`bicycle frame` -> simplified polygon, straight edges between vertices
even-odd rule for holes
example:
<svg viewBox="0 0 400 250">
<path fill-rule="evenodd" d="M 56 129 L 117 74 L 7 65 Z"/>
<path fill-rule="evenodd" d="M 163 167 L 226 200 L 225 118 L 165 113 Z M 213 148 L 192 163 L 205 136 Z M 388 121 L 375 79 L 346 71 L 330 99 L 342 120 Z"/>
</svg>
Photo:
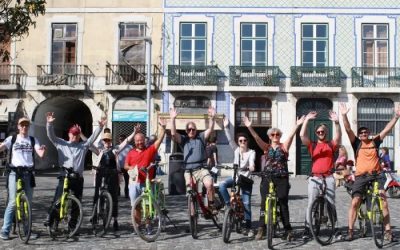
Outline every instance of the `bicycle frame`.
<svg viewBox="0 0 400 250">
<path fill-rule="evenodd" d="M 63 192 L 60 201 L 60 209 L 59 218 L 62 219 L 66 216 L 67 216 L 67 210 L 65 201 L 67 198 L 69 194 L 69 181 L 68 176 L 65 176 L 64 179 L 63 188 Z"/>
<path fill-rule="evenodd" d="M 17 188 L 16 203 L 17 219 L 20 220 L 22 219 L 21 211 L 19 205 L 20 207 L 20 201 L 21 197 L 24 192 L 23 186 L 23 182 L 21 177 L 19 173 L 16 172 L 17 178 Z M 24 210 L 27 214 L 27 207 L 25 203 L 24 206 Z"/>
<path fill-rule="evenodd" d="M 156 214 L 155 213 L 153 205 L 153 201 L 157 201 L 160 188 L 156 183 L 153 185 L 153 189 L 152 187 L 148 171 L 151 167 L 155 167 L 153 165 L 146 169 L 146 176 L 145 187 L 144 187 L 142 196 L 144 196 L 148 197 L 147 199 L 143 199 L 142 207 L 142 211 L 143 215 L 144 218 L 153 216 Z M 145 208 L 148 206 L 148 209 Z"/>
<path fill-rule="evenodd" d="M 265 223 L 267 224 L 269 219 L 268 217 L 268 213 L 269 209 L 273 209 L 272 210 L 272 224 L 275 225 L 277 221 L 277 202 L 275 186 L 272 180 L 272 178 L 268 178 L 269 186 L 269 193 L 266 198 L 265 211 Z M 272 208 L 269 207 L 269 201 L 271 201 L 272 207 Z"/>
<path fill-rule="evenodd" d="M 190 186 L 191 190 L 189 192 L 191 196 L 195 197 L 195 198 L 197 201 L 203 214 L 209 214 L 211 213 L 207 207 L 205 206 L 203 201 L 202 196 L 198 191 L 198 187 L 197 184 L 194 179 L 192 172 L 192 170 L 190 170 Z"/>
</svg>

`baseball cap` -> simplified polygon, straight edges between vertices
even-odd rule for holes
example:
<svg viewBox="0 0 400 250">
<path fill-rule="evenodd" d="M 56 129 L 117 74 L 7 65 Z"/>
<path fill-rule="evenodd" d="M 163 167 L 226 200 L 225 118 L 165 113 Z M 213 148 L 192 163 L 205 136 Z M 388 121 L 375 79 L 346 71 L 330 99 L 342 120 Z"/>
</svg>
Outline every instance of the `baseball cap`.
<svg viewBox="0 0 400 250">
<path fill-rule="evenodd" d="M 112 136 L 111 133 L 104 133 L 102 139 L 105 140 L 112 140 Z"/>
<path fill-rule="evenodd" d="M 76 125 L 74 125 L 69 129 L 69 133 L 73 134 L 74 135 L 79 135 L 81 132 L 80 128 Z"/>
<path fill-rule="evenodd" d="M 18 124 L 26 123 L 30 124 L 30 120 L 26 117 L 23 117 L 18 120 Z"/>
</svg>

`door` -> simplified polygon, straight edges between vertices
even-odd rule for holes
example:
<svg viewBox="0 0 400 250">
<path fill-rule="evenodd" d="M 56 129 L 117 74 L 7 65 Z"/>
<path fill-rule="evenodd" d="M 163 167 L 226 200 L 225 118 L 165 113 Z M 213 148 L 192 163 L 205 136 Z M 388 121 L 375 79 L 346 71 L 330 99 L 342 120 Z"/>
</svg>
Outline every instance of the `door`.
<svg viewBox="0 0 400 250">
<path fill-rule="evenodd" d="M 313 99 L 309 98 L 303 98 L 298 101 L 296 107 L 296 115 L 299 116 L 308 114 L 308 112 L 312 111 L 316 111 L 318 114 L 316 119 L 309 121 L 307 129 L 307 133 L 312 142 L 316 140 L 315 132 L 315 126 L 321 123 L 325 123 L 329 128 L 328 135 L 328 140 L 332 140 L 332 123 L 329 119 L 329 112 L 332 108 L 332 102 L 328 99 L 317 98 Z M 309 175 L 311 171 L 311 158 L 309 153 L 306 147 L 302 143 L 300 139 L 299 132 L 296 136 L 296 173 L 300 175 Z"/>
</svg>

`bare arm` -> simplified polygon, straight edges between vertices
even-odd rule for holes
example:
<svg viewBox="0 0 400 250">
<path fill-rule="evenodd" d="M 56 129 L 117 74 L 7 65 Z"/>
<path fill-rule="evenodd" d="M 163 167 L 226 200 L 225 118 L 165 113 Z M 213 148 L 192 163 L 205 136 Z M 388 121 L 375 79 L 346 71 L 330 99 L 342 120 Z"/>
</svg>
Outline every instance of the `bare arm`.
<svg viewBox="0 0 400 250">
<path fill-rule="evenodd" d="M 330 120 L 334 123 L 336 134 L 333 140 L 334 140 L 335 144 L 338 145 L 341 143 L 341 139 L 342 133 L 341 135 L 341 130 L 339 122 L 339 118 L 335 111 L 331 111 L 329 112 Z"/>
<path fill-rule="evenodd" d="M 181 143 L 181 136 L 176 130 L 176 124 L 175 120 L 177 116 L 177 113 L 176 108 L 171 108 L 170 110 L 171 128 L 171 134 L 172 140 L 179 144 Z"/>
<path fill-rule="evenodd" d="M 385 127 L 379 134 L 382 141 L 385 138 L 386 136 L 392 129 L 394 127 L 400 116 L 400 106 L 398 106 L 394 116 Z"/>
<path fill-rule="evenodd" d="M 53 123 L 55 119 L 54 114 L 53 112 L 48 112 L 47 111 L 46 116 L 47 121 L 46 128 L 47 135 L 49 139 L 52 143 L 52 144 L 56 146 L 58 144 L 62 143 L 64 140 L 55 136 L 54 130 Z"/>
<path fill-rule="evenodd" d="M 7 148 L 5 144 L 6 143 L 1 143 L 0 146 L 0 152 L 6 150 Z"/>
<path fill-rule="evenodd" d="M 306 148 L 311 142 L 308 136 L 307 132 L 307 128 L 309 120 L 315 119 L 317 115 L 317 112 L 315 111 L 310 111 L 306 116 L 300 131 L 300 138 L 304 146 L 305 144 Z"/>
<path fill-rule="evenodd" d="M 224 131 L 230 146 L 233 150 L 237 150 L 235 149 L 239 147 L 238 146 L 232 138 L 231 138 L 229 126 L 229 120 L 226 118 L 223 119 L 224 125 Z"/>
<path fill-rule="evenodd" d="M 262 140 L 254 130 L 251 126 L 252 122 L 249 120 L 247 116 L 245 116 L 244 119 L 245 126 L 248 128 L 251 134 L 255 140 L 258 146 L 263 150 L 267 149 L 269 145 Z"/>
<path fill-rule="evenodd" d="M 285 147 L 286 152 L 288 152 L 292 143 L 293 139 L 295 136 L 298 129 L 303 123 L 305 119 L 305 115 L 302 116 L 296 120 L 296 124 L 293 128 L 290 134 L 289 133 L 289 137 L 283 144 L 284 149 Z"/>
<path fill-rule="evenodd" d="M 140 125 L 139 123 L 134 126 L 134 130 L 127 138 L 126 137 L 124 141 L 120 143 L 117 150 L 116 151 L 117 154 L 119 154 L 119 152 L 123 150 L 128 144 L 129 143 L 132 141 L 136 133 L 139 133 L 137 132 L 141 131 L 141 123 Z"/>
<path fill-rule="evenodd" d="M 158 135 L 158 137 L 156 141 L 154 143 L 155 148 L 158 150 L 164 138 L 165 134 L 166 125 L 166 121 L 165 120 L 160 118 L 159 121 L 159 125 L 160 131 Z"/>
<path fill-rule="evenodd" d="M 204 137 L 205 141 L 207 141 L 210 135 L 214 130 L 215 120 L 215 113 L 216 115 L 215 109 L 214 107 L 210 107 L 208 110 L 209 120 L 209 127 L 204 133 Z"/>
<path fill-rule="evenodd" d="M 351 129 L 351 128 L 350 124 L 348 120 L 347 113 L 348 113 L 350 109 L 348 108 L 347 108 L 345 103 L 340 103 L 339 108 L 340 108 L 340 112 L 342 116 L 343 122 L 344 127 L 351 143 L 353 143 L 354 142 L 356 137 L 354 133 Z"/>
</svg>

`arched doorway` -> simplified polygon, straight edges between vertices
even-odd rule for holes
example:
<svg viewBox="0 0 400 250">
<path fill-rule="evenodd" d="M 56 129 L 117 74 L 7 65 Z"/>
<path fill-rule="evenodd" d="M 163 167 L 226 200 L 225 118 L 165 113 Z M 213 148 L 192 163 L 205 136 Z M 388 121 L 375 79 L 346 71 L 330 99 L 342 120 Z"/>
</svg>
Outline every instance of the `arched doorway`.
<svg viewBox="0 0 400 250">
<path fill-rule="evenodd" d="M 56 97 L 44 101 L 37 106 L 32 116 L 33 126 L 31 126 L 30 131 L 33 135 L 39 139 L 40 143 L 47 146 L 47 151 L 45 159 L 36 163 L 36 168 L 41 169 L 49 168 L 54 165 L 58 165 L 58 158 L 57 151 L 53 144 L 49 140 L 46 133 L 46 112 L 54 112 L 55 116 L 54 127 L 56 136 L 68 140 L 68 129 L 74 124 L 78 124 L 81 128 L 84 135 L 88 137 L 92 134 L 93 124 L 92 114 L 87 106 L 81 101 L 76 99 L 63 97 Z M 91 154 L 89 150 L 86 159 L 86 164 L 91 164 Z"/>
<path fill-rule="evenodd" d="M 317 124 L 324 123 L 328 126 L 329 130 L 328 139 L 331 140 L 332 136 L 332 123 L 329 119 L 329 111 L 332 110 L 332 103 L 329 99 L 317 98 L 303 98 L 298 101 L 296 107 L 296 116 L 306 115 L 309 111 L 315 111 L 319 114 L 315 120 L 310 120 L 308 125 L 307 132 L 309 137 L 312 141 L 316 140 L 315 136 L 314 129 Z M 311 158 L 307 149 L 301 142 L 299 134 L 297 134 L 296 139 L 296 174 L 301 175 L 309 175 L 311 168 Z"/>
<path fill-rule="evenodd" d="M 269 99 L 260 97 L 241 97 L 236 100 L 235 107 L 235 134 L 242 132 L 248 134 L 250 138 L 249 147 L 256 151 L 256 169 L 258 172 L 260 165 L 260 158 L 263 153 L 263 149 L 260 149 L 253 138 L 251 137 L 250 133 L 243 123 L 243 119 L 246 115 L 252 122 L 252 126 L 257 133 L 264 141 L 268 141 L 267 131 L 271 126 L 271 102 Z"/>
</svg>

